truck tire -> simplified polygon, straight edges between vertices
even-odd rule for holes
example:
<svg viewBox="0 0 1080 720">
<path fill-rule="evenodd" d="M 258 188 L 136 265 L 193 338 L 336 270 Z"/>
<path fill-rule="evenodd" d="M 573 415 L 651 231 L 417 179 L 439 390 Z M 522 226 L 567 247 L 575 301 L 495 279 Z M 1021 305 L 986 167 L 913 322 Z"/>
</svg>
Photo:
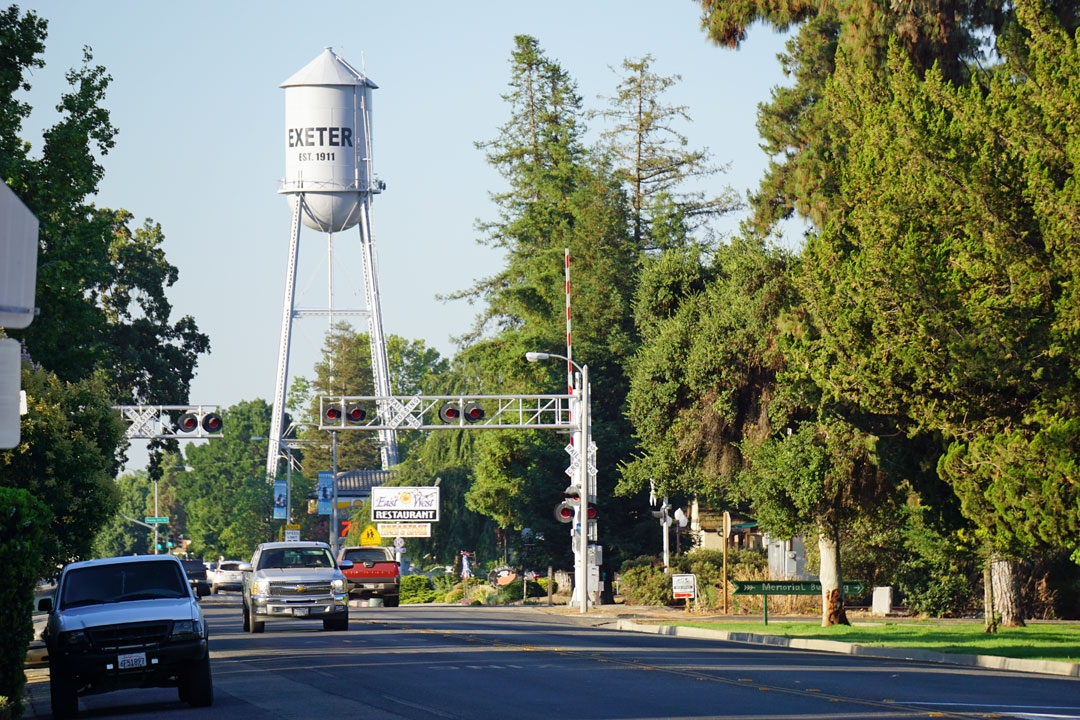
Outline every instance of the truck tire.
<svg viewBox="0 0 1080 720">
<path fill-rule="evenodd" d="M 50 698 L 53 717 L 58 719 L 75 717 L 78 712 L 78 706 L 77 689 L 72 679 L 62 668 L 52 667 L 50 671 Z"/>
<path fill-rule="evenodd" d="M 247 605 L 245 602 L 242 607 L 242 628 L 243 632 L 250 632 L 250 617 Z"/>
<path fill-rule="evenodd" d="M 323 626 L 324 630 L 333 631 L 347 631 L 348 629 L 349 620 L 348 613 L 345 613 L 343 617 L 337 618 L 327 618 L 323 620 Z"/>
<path fill-rule="evenodd" d="M 399 607 L 399 596 L 389 596 L 384 599 L 384 605 L 387 607 Z"/>
<path fill-rule="evenodd" d="M 193 707 L 210 707 L 213 702 L 213 688 L 209 653 L 205 658 L 192 662 L 181 679 L 180 690 L 181 699 L 187 702 Z"/>
</svg>

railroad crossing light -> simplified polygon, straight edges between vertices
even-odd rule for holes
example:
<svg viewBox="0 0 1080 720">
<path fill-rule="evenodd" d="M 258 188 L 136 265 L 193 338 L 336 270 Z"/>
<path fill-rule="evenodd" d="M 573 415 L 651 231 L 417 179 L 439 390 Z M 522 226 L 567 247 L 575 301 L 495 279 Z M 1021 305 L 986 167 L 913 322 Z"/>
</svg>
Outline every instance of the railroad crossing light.
<svg viewBox="0 0 1080 720">
<path fill-rule="evenodd" d="M 569 500 L 565 500 L 555 506 L 554 513 L 556 520 L 562 523 L 570 523 L 574 518 L 576 504 Z"/>
<path fill-rule="evenodd" d="M 590 505 L 587 509 L 586 513 L 588 520 L 592 521 L 598 519 L 598 511 L 595 505 Z"/>
<path fill-rule="evenodd" d="M 451 424 L 455 423 L 461 418 L 461 411 L 459 407 L 456 403 L 447 403 L 440 408 L 439 413 L 440 418 L 444 423 Z"/>
<path fill-rule="evenodd" d="M 473 423 L 483 419 L 485 415 L 483 408 L 478 404 L 474 402 L 466 403 L 463 408 L 456 403 L 451 402 L 443 405 L 439 411 L 439 417 L 444 423 L 451 424 L 458 424 L 462 418 L 469 423 Z"/>
<path fill-rule="evenodd" d="M 208 413 L 203 416 L 201 424 L 205 432 L 212 433 L 218 433 L 222 431 L 223 423 L 221 416 L 216 413 Z"/>
<path fill-rule="evenodd" d="M 360 405 L 351 405 L 346 408 L 345 416 L 347 421 L 354 424 L 364 421 L 366 417 L 366 412 Z"/>
<path fill-rule="evenodd" d="M 471 423 L 476 422 L 484 418 L 484 412 L 481 406 L 474 402 L 470 402 L 465 405 L 463 414 L 466 421 Z"/>
<path fill-rule="evenodd" d="M 336 424 L 342 419 L 342 411 L 340 405 L 332 405 L 326 407 L 323 413 L 324 422 Z"/>
<path fill-rule="evenodd" d="M 196 415 L 192 413 L 184 413 L 177 421 L 175 425 L 177 431 L 186 433 L 193 432 L 199 428 L 199 421 Z"/>
</svg>

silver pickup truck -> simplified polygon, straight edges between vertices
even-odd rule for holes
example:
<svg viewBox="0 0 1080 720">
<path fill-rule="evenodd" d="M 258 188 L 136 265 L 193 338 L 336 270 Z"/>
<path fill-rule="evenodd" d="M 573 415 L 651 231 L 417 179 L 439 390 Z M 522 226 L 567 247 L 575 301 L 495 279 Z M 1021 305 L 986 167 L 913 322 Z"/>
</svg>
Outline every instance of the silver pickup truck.
<svg viewBox="0 0 1080 720">
<path fill-rule="evenodd" d="M 243 588 L 243 630 L 254 633 L 263 633 L 267 620 L 322 620 L 325 630 L 348 630 L 348 584 L 342 570 L 352 567 L 352 562 L 343 561 L 340 567 L 336 564 L 328 544 L 319 542 L 274 542 L 260 544 L 255 550 L 250 563 L 241 563 L 240 570 L 244 573 Z"/>
</svg>

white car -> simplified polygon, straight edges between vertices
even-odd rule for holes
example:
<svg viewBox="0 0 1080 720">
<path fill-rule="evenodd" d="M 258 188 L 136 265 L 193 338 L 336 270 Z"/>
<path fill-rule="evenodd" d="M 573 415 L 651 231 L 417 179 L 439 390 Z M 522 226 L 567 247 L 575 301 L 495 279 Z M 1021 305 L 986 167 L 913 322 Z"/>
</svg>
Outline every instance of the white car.
<svg viewBox="0 0 1080 720">
<path fill-rule="evenodd" d="M 237 560 L 224 560 L 216 563 L 217 567 L 207 572 L 211 594 L 218 594 L 219 590 L 241 591 L 243 587 L 243 573 L 240 569 L 241 561 Z"/>
</svg>

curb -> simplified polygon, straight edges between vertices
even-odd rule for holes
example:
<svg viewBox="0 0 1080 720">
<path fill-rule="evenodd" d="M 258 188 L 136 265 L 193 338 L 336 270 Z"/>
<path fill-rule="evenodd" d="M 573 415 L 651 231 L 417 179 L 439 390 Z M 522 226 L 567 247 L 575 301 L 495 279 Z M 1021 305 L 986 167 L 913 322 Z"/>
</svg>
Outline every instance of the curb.
<svg viewBox="0 0 1080 720">
<path fill-rule="evenodd" d="M 978 667 L 992 669 L 1080 678 L 1080 664 L 1058 661 L 1022 659 L 983 655 L 944 653 L 906 648 L 880 648 L 829 640 L 793 638 L 744 632 L 734 632 L 668 625 L 653 625 L 641 624 L 631 620 L 619 619 L 615 623 L 616 629 L 650 634 L 701 639 L 711 639 L 805 650 L 810 650 L 877 658 L 907 660 Z"/>
</svg>

